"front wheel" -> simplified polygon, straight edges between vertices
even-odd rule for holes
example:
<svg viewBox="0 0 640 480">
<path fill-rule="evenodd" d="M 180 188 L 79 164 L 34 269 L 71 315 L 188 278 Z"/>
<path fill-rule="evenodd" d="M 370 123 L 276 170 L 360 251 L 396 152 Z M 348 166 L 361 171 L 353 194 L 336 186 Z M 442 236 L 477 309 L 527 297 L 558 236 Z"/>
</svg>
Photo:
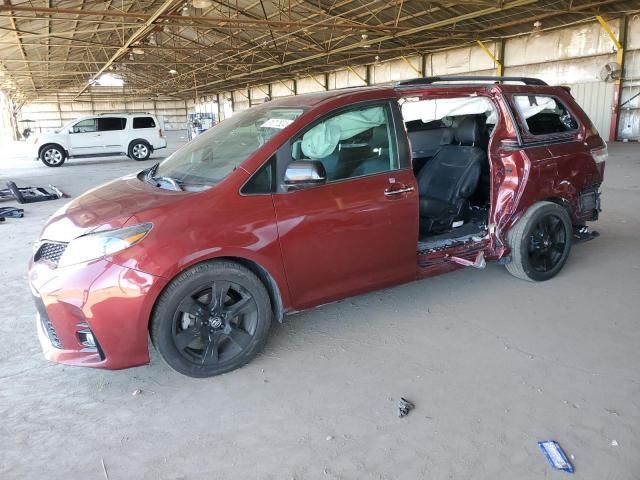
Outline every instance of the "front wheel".
<svg viewBox="0 0 640 480">
<path fill-rule="evenodd" d="M 543 281 L 554 277 L 563 267 L 568 257 L 571 248 L 572 234 L 572 227 L 570 218 L 566 210 L 561 206 L 551 202 L 540 202 L 533 205 L 511 230 L 508 235 L 508 239 L 511 250 L 512 261 L 506 265 L 507 270 L 516 277 L 531 281 Z"/>
<path fill-rule="evenodd" d="M 133 141 L 129 147 L 129 152 L 128 150 L 129 157 L 135 160 L 140 161 L 148 159 L 151 154 L 151 148 L 147 142 L 141 141 Z"/>
<path fill-rule="evenodd" d="M 55 145 L 47 145 L 41 149 L 40 154 L 40 159 L 46 166 L 51 167 L 59 167 L 63 165 L 66 159 L 66 153 L 62 147 Z"/>
<path fill-rule="evenodd" d="M 178 372 L 193 377 L 211 377 L 239 368 L 254 358 L 266 341 L 272 314 L 269 296 L 263 284 L 251 271 L 240 265 L 227 261 L 213 261 L 200 264 L 179 275 L 162 294 L 154 311 L 151 328 L 151 339 L 164 361 Z"/>
</svg>

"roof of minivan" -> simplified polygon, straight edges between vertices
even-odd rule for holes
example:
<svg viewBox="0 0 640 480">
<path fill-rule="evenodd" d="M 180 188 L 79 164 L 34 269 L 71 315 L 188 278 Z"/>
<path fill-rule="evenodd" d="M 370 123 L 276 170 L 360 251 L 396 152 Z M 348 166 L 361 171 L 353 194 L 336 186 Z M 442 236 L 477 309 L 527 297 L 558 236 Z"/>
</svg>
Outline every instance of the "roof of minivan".
<svg viewBox="0 0 640 480">
<path fill-rule="evenodd" d="M 476 91 L 497 87 L 506 92 L 519 92 L 523 90 L 538 92 L 561 87 L 542 85 L 526 85 L 496 82 L 475 82 L 463 80 L 458 83 L 433 83 L 401 85 L 386 84 L 375 86 L 352 87 L 278 98 L 271 101 L 277 106 L 294 107 L 312 107 L 329 100 L 333 100 L 337 98 L 363 94 L 371 94 L 382 97 L 386 93 L 389 97 L 393 97 L 404 92 L 414 92 L 418 90 L 478 90 Z"/>
</svg>

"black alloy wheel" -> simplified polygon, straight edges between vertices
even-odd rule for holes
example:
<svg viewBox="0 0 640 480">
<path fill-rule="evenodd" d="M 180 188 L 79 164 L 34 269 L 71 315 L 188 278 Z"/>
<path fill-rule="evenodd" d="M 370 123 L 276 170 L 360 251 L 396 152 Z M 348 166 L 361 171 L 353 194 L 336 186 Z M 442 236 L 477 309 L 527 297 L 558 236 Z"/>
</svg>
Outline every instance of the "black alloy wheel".
<svg viewBox="0 0 640 480">
<path fill-rule="evenodd" d="M 539 219 L 530 232 L 528 249 L 529 263 L 535 271 L 543 273 L 548 272 L 554 269 L 562 259 L 567 243 L 567 233 L 562 219 L 555 215 L 548 215 Z"/>
<path fill-rule="evenodd" d="M 219 280 L 204 290 L 199 290 L 187 295 L 180 303 L 174 316 L 172 332 L 173 340 L 177 350 L 184 358 L 194 363 L 210 366 L 230 361 L 249 346 L 256 331 L 258 311 L 257 304 L 248 290 L 236 283 Z"/>
<path fill-rule="evenodd" d="M 200 263 L 178 275 L 166 288 L 156 303 L 150 327 L 151 340 L 165 362 L 175 370 L 188 376 L 202 378 L 215 376 L 241 367 L 255 357 L 266 341 L 273 312 L 270 298 L 264 284 L 252 271 L 240 264 L 226 260 L 214 260 Z"/>
<path fill-rule="evenodd" d="M 545 281 L 556 275 L 563 267 L 569 255 L 572 243 L 572 226 L 569 214 L 565 208 L 557 203 L 543 201 L 532 205 L 510 230 L 507 236 L 508 242 L 511 249 L 511 262 L 506 264 L 507 270 L 516 277 L 531 281 Z"/>
</svg>

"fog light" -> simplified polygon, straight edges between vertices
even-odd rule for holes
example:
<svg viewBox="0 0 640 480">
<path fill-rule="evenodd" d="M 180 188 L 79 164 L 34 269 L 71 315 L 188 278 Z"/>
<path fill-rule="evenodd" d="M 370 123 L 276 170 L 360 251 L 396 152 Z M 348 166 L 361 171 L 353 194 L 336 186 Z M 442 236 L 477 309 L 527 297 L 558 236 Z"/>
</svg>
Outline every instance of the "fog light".
<svg viewBox="0 0 640 480">
<path fill-rule="evenodd" d="M 77 331 L 78 338 L 81 344 L 86 347 L 91 348 L 95 348 L 97 347 L 95 339 L 90 329 L 88 324 L 83 322 L 76 326 L 82 329 Z"/>
</svg>

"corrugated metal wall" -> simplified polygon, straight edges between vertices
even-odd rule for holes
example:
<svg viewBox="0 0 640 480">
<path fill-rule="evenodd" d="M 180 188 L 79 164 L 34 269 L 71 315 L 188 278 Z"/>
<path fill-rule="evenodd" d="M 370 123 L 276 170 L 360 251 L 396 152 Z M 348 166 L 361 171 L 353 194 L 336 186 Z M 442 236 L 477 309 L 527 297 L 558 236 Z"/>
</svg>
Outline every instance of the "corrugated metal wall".
<svg viewBox="0 0 640 480">
<path fill-rule="evenodd" d="M 607 138 L 609 131 L 611 119 L 611 112 L 613 96 L 613 84 L 604 82 L 591 82 L 587 83 L 577 83 L 571 85 L 571 92 L 577 102 L 587 114 L 603 138 Z"/>
</svg>

